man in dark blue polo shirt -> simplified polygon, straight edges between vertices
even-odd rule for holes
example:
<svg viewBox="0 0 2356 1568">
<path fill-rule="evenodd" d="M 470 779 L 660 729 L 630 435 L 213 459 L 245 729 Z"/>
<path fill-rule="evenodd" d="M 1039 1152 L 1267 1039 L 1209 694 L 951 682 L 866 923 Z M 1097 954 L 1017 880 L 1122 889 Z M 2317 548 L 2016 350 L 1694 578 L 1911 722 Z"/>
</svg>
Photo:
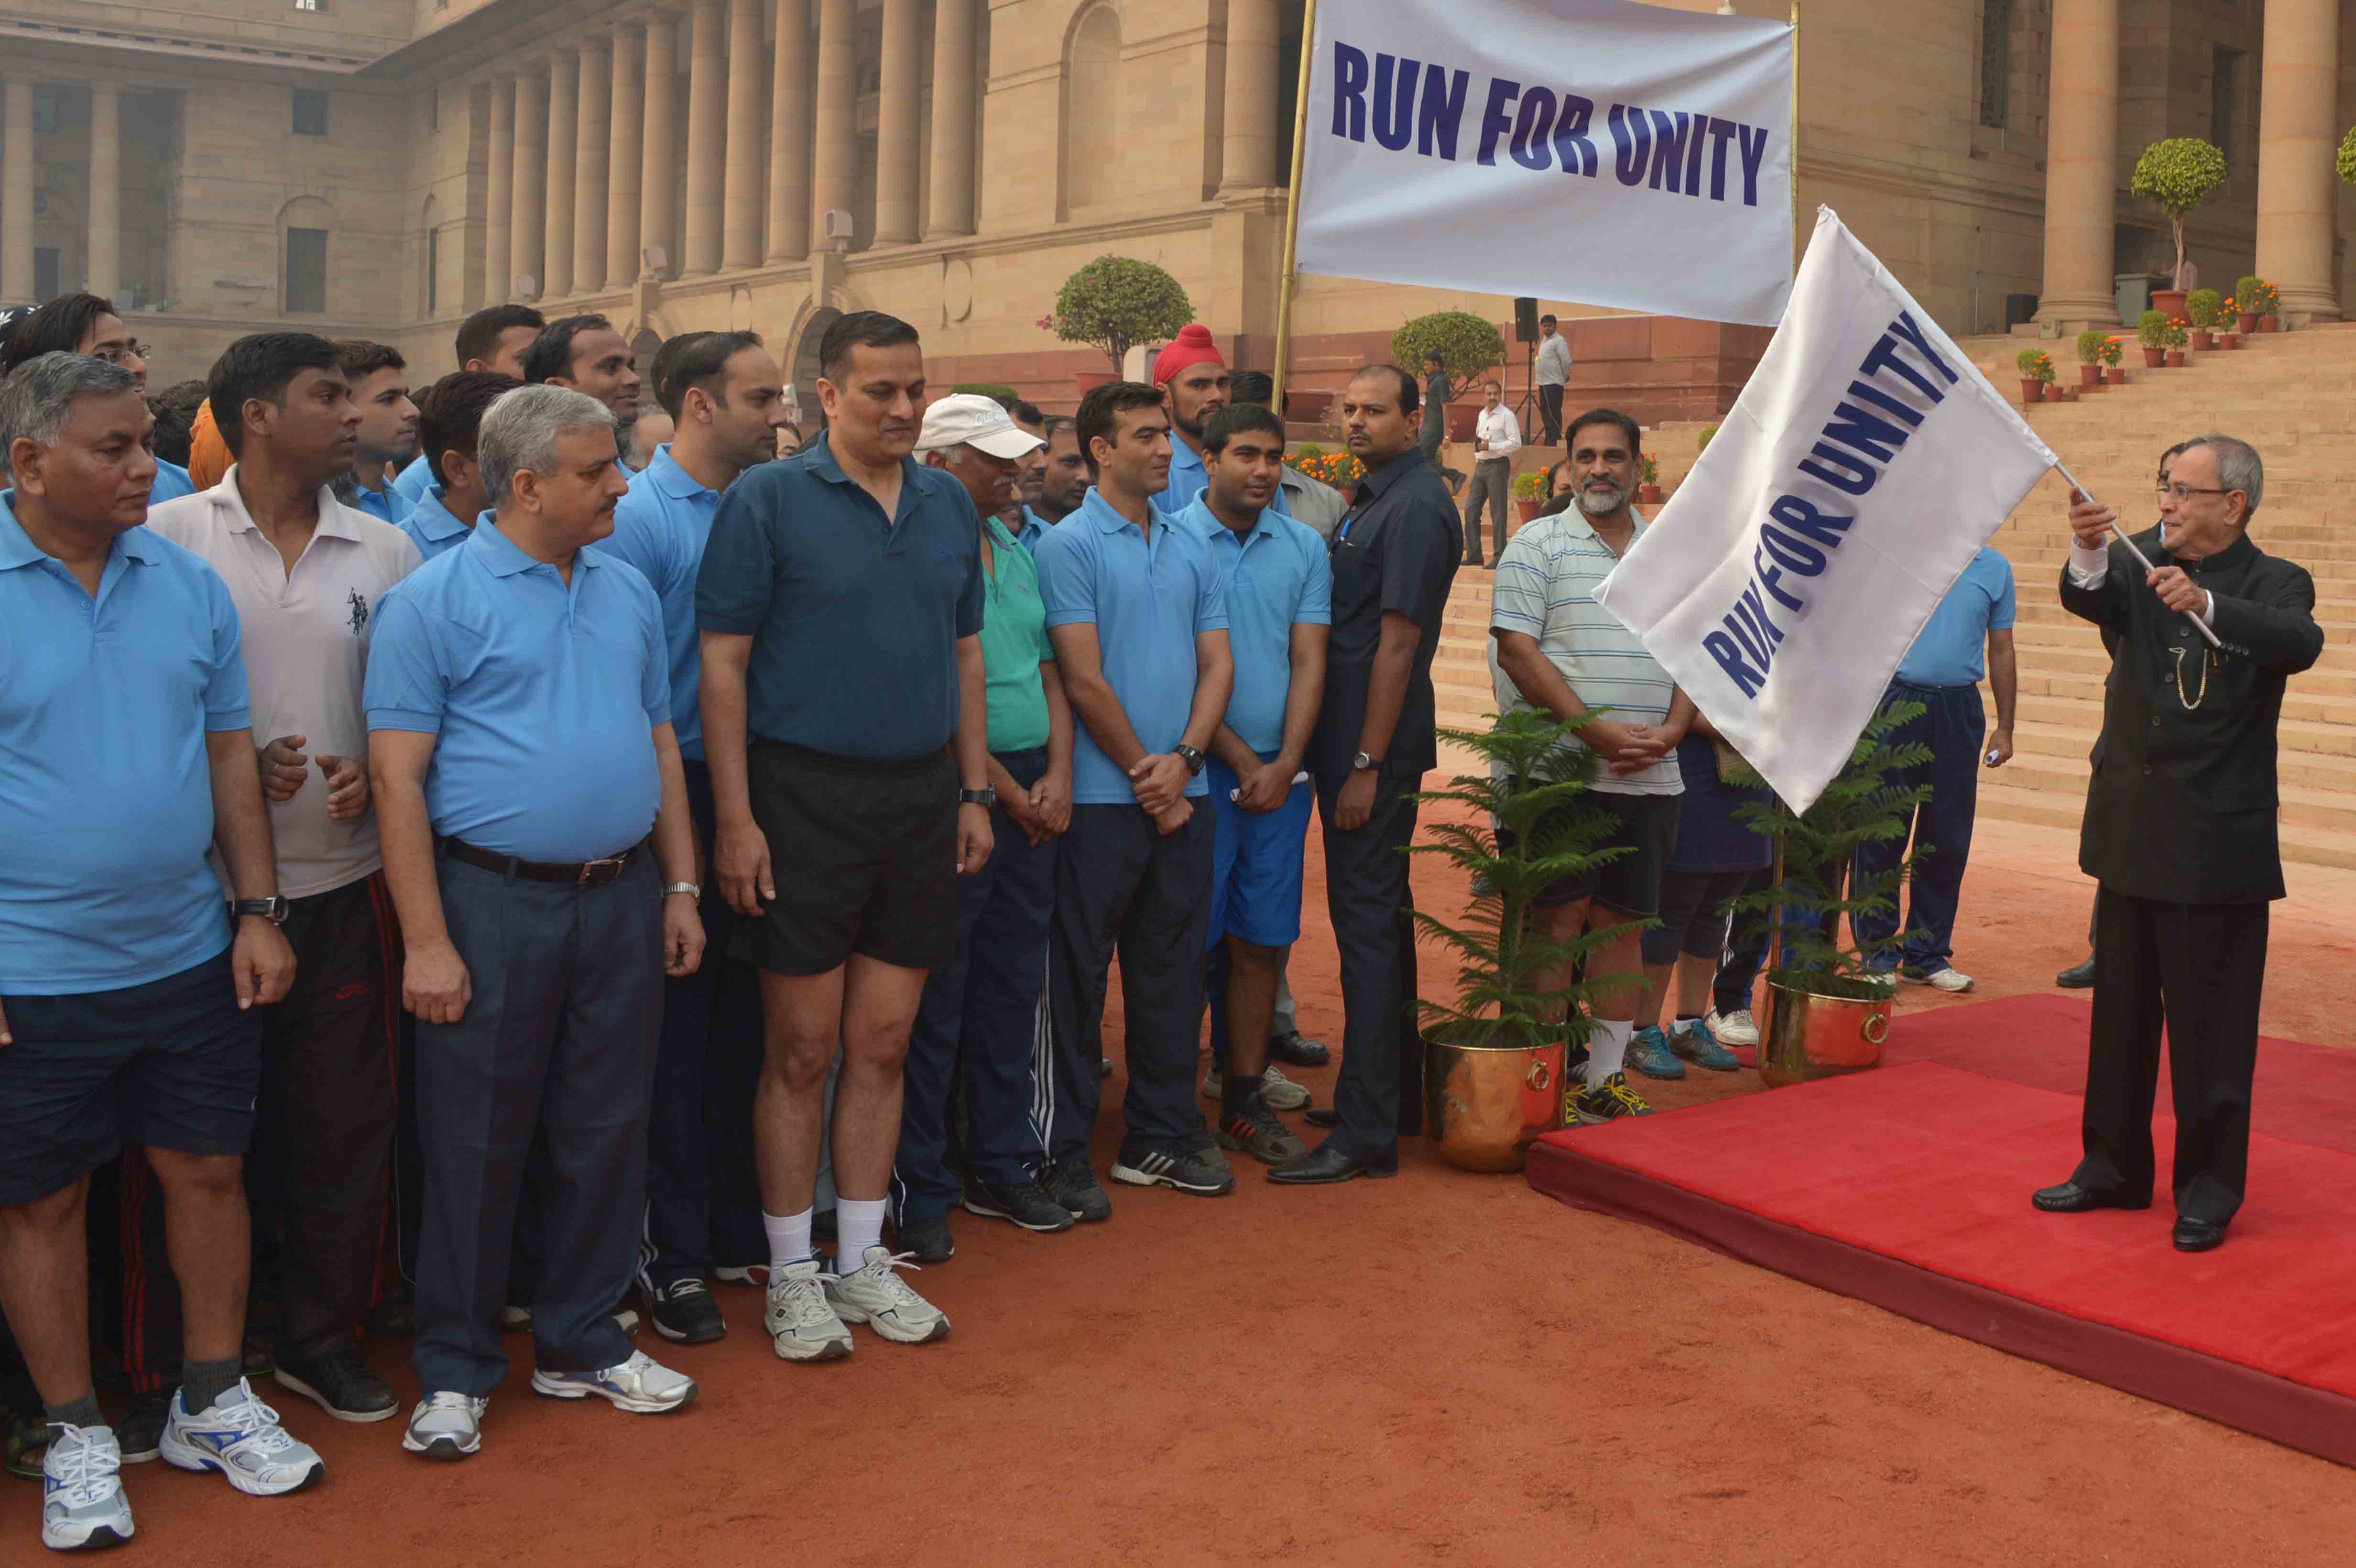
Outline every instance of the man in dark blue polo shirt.
<svg viewBox="0 0 2356 1568">
<path fill-rule="evenodd" d="M 866 1322 L 888 1340 L 926 1343 L 948 1333 L 948 1318 L 906 1285 L 881 1238 L 900 1125 L 903 1064 L 926 975 L 956 952 L 955 876 L 978 871 L 991 855 L 979 514 L 956 477 L 912 460 L 924 402 L 924 363 L 916 329 L 879 312 L 841 316 L 821 338 L 819 389 L 829 429 L 797 455 L 751 469 L 721 498 L 698 582 L 703 742 L 718 813 L 713 869 L 735 914 L 731 951 L 762 971 L 766 1062 L 754 1109 L 771 1267 L 766 1323 L 781 1359 L 822 1361 L 850 1353 L 849 1323 Z M 842 1063 L 830 1131 L 838 1203 L 836 1270 L 823 1275 L 810 1243 L 826 1074 L 840 1050 Z"/>
<path fill-rule="evenodd" d="M 175 1467 L 220 1469 L 241 1491 L 283 1493 L 318 1478 L 318 1456 L 288 1436 L 240 1376 L 249 1242 L 241 1174 L 262 1062 L 261 1005 L 283 998 L 294 974 L 252 734 L 237 615 L 225 583 L 203 560 L 143 528 L 155 465 L 145 444 L 153 421 L 127 369 L 60 351 L 29 359 L 0 384 L 0 437 L 15 485 L 0 494 L 0 1305 L 25 1351 L 50 1424 L 42 1539 L 58 1550 L 120 1542 L 134 1531 L 116 1476 L 121 1448 L 95 1403 L 85 1321 L 85 1200 L 89 1177 L 130 1141 L 143 1145 L 164 1190 L 174 1268 L 185 1300 L 186 1359 L 161 1447 Z M 206 851 L 218 844 L 237 902 L 226 909 Z"/>
<path fill-rule="evenodd" d="M 1076 418 L 1097 481 L 1078 510 L 1043 539 L 1034 552 L 1049 634 L 1080 731 L 1076 741 L 1072 817 L 1060 862 L 1048 976 L 1052 1132 L 1044 1184 L 1079 1220 L 1105 1220 L 1111 1206 L 1088 1166 L 1087 1149 L 1101 1093 L 1099 1033 L 1108 966 L 1118 944 L 1122 969 L 1129 1087 L 1124 1107 L 1128 1127 L 1111 1172 L 1117 1180 L 1203 1195 L 1226 1194 L 1234 1183 L 1191 1093 L 1202 1008 L 1215 828 L 1204 755 L 1227 706 L 1233 680 L 1224 593 L 1206 538 L 1154 509 L 1170 466 L 1170 417 L 1153 388 L 1120 381 L 1088 392 Z"/>
<path fill-rule="evenodd" d="M 724 1334 L 725 1321 L 707 1285 L 715 1264 L 744 1265 L 766 1260 L 746 1102 L 756 1088 L 763 1044 L 758 981 L 749 967 L 724 956 L 730 913 L 715 880 L 703 893 L 700 913 L 715 953 L 695 974 L 667 984 L 649 1136 L 647 1220 L 638 1277 L 654 1328 L 667 1339 L 705 1343 Z M 706 331 L 666 343 L 652 367 L 656 401 L 674 423 L 674 439 L 656 449 L 616 509 L 614 535 L 596 548 L 636 567 L 650 581 L 661 606 L 668 646 L 673 712 L 690 809 L 703 856 L 710 856 L 716 817 L 698 709 L 701 659 L 695 605 L 699 573 L 721 496 L 746 469 L 772 459 L 777 427 L 787 422 L 781 371 L 755 333 Z"/>
<path fill-rule="evenodd" d="M 477 1452 L 487 1399 L 508 1370 L 498 1336 L 517 1208 L 531 1155 L 544 1250 L 532 1293 L 533 1392 L 554 1398 L 601 1397 L 632 1413 L 673 1411 L 694 1397 L 694 1382 L 633 1350 L 614 1315 L 634 1273 L 646 1174 L 645 1135 L 664 976 L 692 973 L 702 952 L 693 842 L 671 721 L 660 606 L 637 570 L 584 547 L 606 536 L 624 485 L 609 411 L 565 388 L 527 387 L 506 393 L 483 418 L 477 446 L 495 507 L 461 547 L 423 566 L 380 602 L 365 690 L 381 852 L 406 950 L 402 1000 L 417 1017 L 416 1098 L 425 1174 L 414 1360 L 422 1393 L 402 1446 L 430 1457 L 455 1460 Z"/>
</svg>

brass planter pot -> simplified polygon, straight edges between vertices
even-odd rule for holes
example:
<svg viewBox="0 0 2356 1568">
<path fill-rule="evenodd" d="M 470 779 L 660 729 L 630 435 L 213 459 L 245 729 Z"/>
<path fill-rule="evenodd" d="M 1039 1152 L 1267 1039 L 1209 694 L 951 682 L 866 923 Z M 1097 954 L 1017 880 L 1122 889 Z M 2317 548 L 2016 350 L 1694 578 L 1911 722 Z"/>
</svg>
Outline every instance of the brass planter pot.
<svg viewBox="0 0 2356 1568">
<path fill-rule="evenodd" d="M 1890 1023 L 1893 997 L 1887 996 L 1869 1000 L 1828 996 L 1795 988 L 1770 980 L 1766 986 L 1766 1012 L 1757 1061 L 1762 1077 L 1771 1086 L 1782 1086 L 1870 1069 L 1880 1064 Z"/>
<path fill-rule="evenodd" d="M 1539 1047 L 1454 1045 L 1434 1038 L 1428 1042 L 1425 1072 L 1428 1136 L 1441 1157 L 1462 1169 L 1484 1172 L 1512 1172 L 1523 1169 L 1531 1142 L 1563 1125 L 1565 1044 L 1559 1040 Z"/>
</svg>

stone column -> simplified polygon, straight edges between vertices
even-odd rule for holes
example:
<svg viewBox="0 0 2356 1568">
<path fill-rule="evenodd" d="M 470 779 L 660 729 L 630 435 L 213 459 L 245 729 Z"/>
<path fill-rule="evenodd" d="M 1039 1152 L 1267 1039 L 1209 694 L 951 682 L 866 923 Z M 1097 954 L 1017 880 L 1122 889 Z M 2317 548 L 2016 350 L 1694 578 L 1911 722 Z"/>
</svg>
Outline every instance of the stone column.
<svg viewBox="0 0 2356 1568">
<path fill-rule="evenodd" d="M 546 174 L 543 296 L 552 299 L 568 296 L 573 292 L 574 207 L 579 126 L 579 60 L 576 52 L 566 48 L 552 54 L 550 64 Z"/>
<path fill-rule="evenodd" d="M 485 271 L 484 300 L 487 304 L 506 303 L 513 300 L 513 186 L 517 85 L 513 76 L 499 76 L 492 85 L 486 191 Z"/>
<path fill-rule="evenodd" d="M 821 216 L 830 209 L 851 210 L 854 205 L 857 174 L 856 112 L 856 13 L 854 0 L 819 0 L 819 25 L 817 59 L 811 240 L 814 247 L 822 241 Z"/>
<path fill-rule="evenodd" d="M 0 76 L 0 300 L 11 304 L 32 304 L 34 275 L 33 78 L 21 72 Z"/>
<path fill-rule="evenodd" d="M 510 267 L 517 275 L 531 275 L 539 283 L 540 297 L 547 297 L 545 245 L 548 80 L 539 75 L 519 76 L 516 91 Z"/>
<path fill-rule="evenodd" d="M 884 0 L 876 181 L 875 239 L 876 244 L 912 242 L 916 238 L 921 97 L 921 12 L 919 0 Z"/>
<path fill-rule="evenodd" d="M 87 292 L 112 299 L 121 289 L 121 85 L 98 81 L 92 84 Z"/>
<path fill-rule="evenodd" d="M 1280 72 L 1280 19 L 1278 0 L 1228 0 L 1223 97 L 1222 154 L 1220 192 L 1226 194 L 1271 187 L 1289 179 L 1289 171 L 1277 170 Z"/>
<path fill-rule="evenodd" d="M 2340 134 L 2337 110 L 2340 15 L 2336 0 L 2267 0 L 2264 7 L 2255 257 L 2256 272 L 2276 285 L 2285 321 L 2293 325 L 2342 318 L 2335 284 L 2336 151 Z"/>
<path fill-rule="evenodd" d="M 605 280 L 608 286 L 624 287 L 635 280 L 640 271 L 640 187 L 645 112 L 645 42 L 644 33 L 624 23 L 614 29 L 611 81 Z"/>
<path fill-rule="evenodd" d="M 808 256 L 810 237 L 810 174 L 811 55 L 809 30 L 809 0 L 776 0 L 769 153 L 766 259 L 771 261 L 798 261 Z"/>
<path fill-rule="evenodd" d="M 642 247 L 664 249 L 671 275 L 676 276 L 680 261 L 674 226 L 677 186 L 677 28 L 674 16 L 658 12 L 647 24 L 645 54 L 645 128 L 642 142 L 640 238 Z"/>
<path fill-rule="evenodd" d="M 2116 325 L 2114 240 L 2118 185 L 2119 0 L 2053 0 L 2042 290 L 2037 320 L 2070 331 Z"/>
<path fill-rule="evenodd" d="M 692 275 L 716 272 L 722 259 L 724 145 L 727 132 L 726 65 L 727 0 L 695 0 L 691 22 L 689 97 L 689 125 L 684 274 Z"/>
<path fill-rule="evenodd" d="M 762 258 L 765 234 L 762 211 L 766 152 L 760 123 L 762 97 L 770 85 L 762 42 L 762 24 L 766 0 L 729 0 L 724 209 L 723 227 L 723 265 L 733 268 L 757 266 Z"/>
<path fill-rule="evenodd" d="M 977 126 L 976 72 L 977 9 L 975 0 L 937 0 L 934 39 L 931 141 L 931 176 L 926 233 L 927 239 L 969 235 L 974 232 L 975 142 Z"/>
<path fill-rule="evenodd" d="M 585 293 L 604 288 L 606 282 L 607 208 L 611 132 L 611 39 L 593 37 L 579 47 L 580 75 L 573 255 L 574 291 Z"/>
</svg>

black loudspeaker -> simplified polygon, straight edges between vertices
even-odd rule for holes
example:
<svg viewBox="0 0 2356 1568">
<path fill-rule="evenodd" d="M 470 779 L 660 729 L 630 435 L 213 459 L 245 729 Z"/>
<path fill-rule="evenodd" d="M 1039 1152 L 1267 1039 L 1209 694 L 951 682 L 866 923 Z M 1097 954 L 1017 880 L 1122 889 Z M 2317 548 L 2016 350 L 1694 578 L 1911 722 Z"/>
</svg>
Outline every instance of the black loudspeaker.
<svg viewBox="0 0 2356 1568">
<path fill-rule="evenodd" d="M 1515 300 L 1516 341 L 1525 344 L 1537 342 L 1539 337 L 1537 303 L 1535 298 L 1525 297 Z"/>
</svg>

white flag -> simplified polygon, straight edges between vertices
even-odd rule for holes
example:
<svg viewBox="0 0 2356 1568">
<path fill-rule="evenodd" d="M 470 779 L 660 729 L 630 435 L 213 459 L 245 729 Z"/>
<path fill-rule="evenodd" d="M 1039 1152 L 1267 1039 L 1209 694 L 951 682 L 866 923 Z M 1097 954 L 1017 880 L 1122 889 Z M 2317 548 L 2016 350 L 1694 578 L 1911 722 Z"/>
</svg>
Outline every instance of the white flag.
<svg viewBox="0 0 2356 1568">
<path fill-rule="evenodd" d="M 1783 322 L 1731 411 L 1686 480 L 1598 592 L 1598 600 L 1644 643 L 1705 714 L 1795 810 L 1805 811 L 1843 765 L 1912 640 L 1978 550 L 2051 465 L 2055 455 L 1829 208 L 1822 208 Z"/>
<path fill-rule="evenodd" d="M 1321 0 L 1315 8 L 1297 253 L 1301 272 L 1573 302 L 1766 326 L 1780 319 L 1792 280 L 1791 123 L 1794 31 L 1789 23 L 1688 11 L 1624 0 L 1453 0 L 1446 5 L 1387 0 Z"/>
</svg>

